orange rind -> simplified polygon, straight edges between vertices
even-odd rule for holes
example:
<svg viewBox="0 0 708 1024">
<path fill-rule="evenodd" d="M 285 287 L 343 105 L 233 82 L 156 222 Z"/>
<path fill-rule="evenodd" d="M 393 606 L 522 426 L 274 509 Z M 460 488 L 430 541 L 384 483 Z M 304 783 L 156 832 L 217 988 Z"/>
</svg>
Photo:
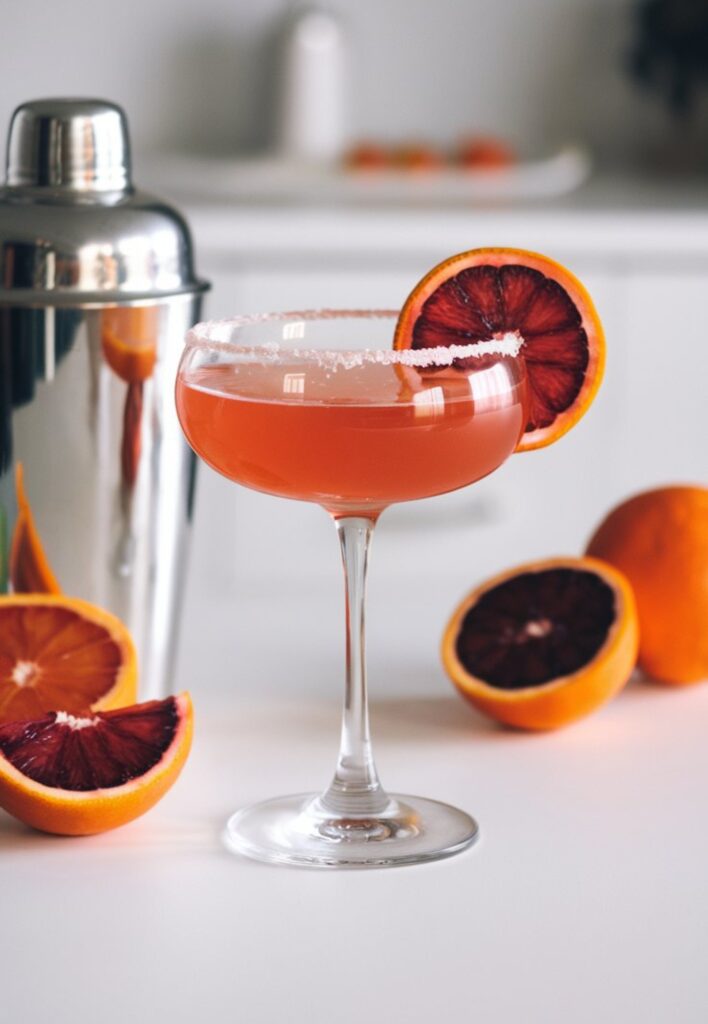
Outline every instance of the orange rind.
<svg viewBox="0 0 708 1024">
<path fill-rule="evenodd" d="M 588 544 L 587 553 L 610 563 L 630 579 L 636 598 L 640 627 L 639 665 L 646 674 L 659 682 L 676 685 L 694 683 L 708 678 L 708 489 L 696 486 L 667 486 L 643 492 L 622 503 L 609 513 Z"/>
</svg>

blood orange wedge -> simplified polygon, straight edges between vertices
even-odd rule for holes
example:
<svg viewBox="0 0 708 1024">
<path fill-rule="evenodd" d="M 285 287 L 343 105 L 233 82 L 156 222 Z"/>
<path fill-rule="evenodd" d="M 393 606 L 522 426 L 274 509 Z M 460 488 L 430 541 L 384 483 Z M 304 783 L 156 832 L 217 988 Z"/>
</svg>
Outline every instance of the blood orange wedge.
<svg viewBox="0 0 708 1024">
<path fill-rule="evenodd" d="M 547 446 L 568 431 L 587 411 L 599 387 L 603 373 L 605 353 L 604 333 L 592 300 L 579 280 L 568 270 L 545 256 L 519 249 L 485 248 L 462 253 L 446 260 L 431 270 L 409 295 L 400 314 L 394 338 L 394 349 L 438 347 L 498 339 L 514 334 L 521 342 L 521 352 L 528 366 L 529 404 L 526 427 L 517 450 L 522 451 Z"/>
<path fill-rule="evenodd" d="M 61 708 L 73 714 L 118 707 L 136 701 L 137 663 L 135 650 L 129 632 L 115 616 L 82 600 L 56 595 L 12 595 L 0 597 L 0 722 L 35 717 L 52 709 Z"/>
<path fill-rule="evenodd" d="M 9 578 L 15 593 L 42 593 L 59 594 L 61 589 L 47 558 L 34 519 L 24 486 L 24 475 L 22 463 L 17 462 L 15 478 L 18 514 L 13 534 L 9 558 Z"/>
<path fill-rule="evenodd" d="M 591 558 L 561 558 L 522 566 L 494 578 L 471 592 L 455 611 L 443 635 L 442 656 L 446 670 L 462 694 L 484 712 L 499 721 L 522 729 L 551 730 L 583 717 L 613 696 L 628 681 L 636 662 L 638 646 L 637 614 L 632 589 L 623 575 L 605 563 Z"/>
<path fill-rule="evenodd" d="M 100 832 L 125 824 L 146 812 L 167 792 L 179 774 L 190 749 L 194 716 L 188 693 L 177 696 L 105 712 L 76 716 L 65 711 L 54 711 L 36 719 L 0 724 L 0 806 L 23 822 L 43 831 L 66 835 L 86 835 Z"/>
</svg>

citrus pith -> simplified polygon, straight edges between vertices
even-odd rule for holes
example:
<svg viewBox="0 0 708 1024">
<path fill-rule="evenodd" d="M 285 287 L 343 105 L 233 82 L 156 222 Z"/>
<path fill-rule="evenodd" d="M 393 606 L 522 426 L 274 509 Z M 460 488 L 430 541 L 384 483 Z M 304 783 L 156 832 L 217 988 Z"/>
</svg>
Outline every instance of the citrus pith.
<svg viewBox="0 0 708 1024">
<path fill-rule="evenodd" d="M 638 638 L 637 614 L 631 587 L 622 574 L 599 560 L 588 558 L 557 558 L 522 566 L 502 573 L 476 588 L 461 602 L 448 623 L 442 642 L 442 661 L 453 683 L 470 702 L 497 721 L 527 730 L 550 730 L 583 717 L 613 696 L 628 681 L 636 661 Z"/>
<path fill-rule="evenodd" d="M 34 717 L 59 707 L 70 713 L 83 714 L 88 708 L 94 711 L 118 707 L 135 702 L 137 686 L 137 659 L 133 642 L 127 629 L 114 615 L 80 599 L 48 594 L 15 594 L 0 596 L 0 722 Z"/>
<path fill-rule="evenodd" d="M 418 283 L 405 302 L 398 321 L 394 339 L 395 349 L 438 347 L 497 339 L 517 333 L 527 368 L 529 395 L 527 425 L 517 450 L 524 451 L 546 446 L 565 434 L 586 413 L 599 388 L 604 371 L 605 345 L 603 328 L 591 298 L 582 283 L 564 266 L 540 254 L 514 248 L 482 248 L 454 255 L 436 266 Z"/>
<path fill-rule="evenodd" d="M 50 713 L 37 720 L 0 724 L 0 806 L 23 822 L 42 831 L 64 835 L 95 834 L 130 822 L 150 809 L 174 783 L 189 753 L 193 728 L 193 710 L 189 694 L 80 717 L 62 711 Z"/>
</svg>

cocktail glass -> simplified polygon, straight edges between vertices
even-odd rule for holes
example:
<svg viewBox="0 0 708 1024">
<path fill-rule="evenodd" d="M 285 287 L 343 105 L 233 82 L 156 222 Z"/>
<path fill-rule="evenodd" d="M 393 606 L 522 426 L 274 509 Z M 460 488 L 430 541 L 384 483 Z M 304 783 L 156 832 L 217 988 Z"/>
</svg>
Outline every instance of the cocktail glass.
<svg viewBox="0 0 708 1024">
<path fill-rule="evenodd" d="M 370 867 L 414 863 L 452 855 L 473 843 L 479 831 L 475 820 L 463 811 L 431 799 L 387 794 L 378 779 L 370 741 L 364 647 L 364 599 L 369 545 L 377 517 L 392 503 L 432 496 L 468 485 L 495 470 L 514 451 L 525 425 L 526 379 L 517 336 L 510 335 L 475 344 L 400 352 L 391 350 L 396 312 L 327 310 L 244 317 L 199 324 L 190 331 L 178 373 L 176 397 L 180 423 L 191 446 L 212 468 L 240 484 L 276 495 L 319 503 L 332 516 L 339 536 L 345 576 L 346 612 L 346 680 L 340 751 L 332 782 L 324 792 L 275 798 L 237 811 L 227 823 L 226 836 L 230 849 L 264 861 L 324 867 Z"/>
</svg>

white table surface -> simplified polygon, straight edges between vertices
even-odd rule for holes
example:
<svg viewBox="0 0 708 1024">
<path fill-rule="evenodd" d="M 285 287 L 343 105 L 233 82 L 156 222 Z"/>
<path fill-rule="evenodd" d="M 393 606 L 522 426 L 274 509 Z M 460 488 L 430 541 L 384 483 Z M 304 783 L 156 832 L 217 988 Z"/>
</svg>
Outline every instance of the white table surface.
<svg viewBox="0 0 708 1024">
<path fill-rule="evenodd" d="M 546 736 L 504 732 L 481 718 L 454 693 L 440 668 L 430 631 L 409 628 L 431 603 L 423 567 L 420 589 L 372 578 L 371 664 L 374 734 L 380 772 L 388 788 L 447 800 L 472 811 L 482 825 L 479 845 L 449 860 L 424 866 L 372 871 L 319 871 L 264 866 L 227 854 L 220 843 L 220 828 L 230 810 L 252 800 L 323 785 L 333 764 L 338 731 L 341 597 L 333 563 L 332 578 L 300 593 L 288 584 L 278 600 L 263 594 L 207 594 L 196 570 L 190 592 L 179 683 L 189 685 L 196 702 L 196 737 L 189 763 L 174 790 L 145 818 L 105 836 L 73 840 L 41 836 L 0 813 L 0 987 L 3 1021 L 33 1024 L 208 1022 L 353 1024 L 368 1019 L 421 1023 L 441 1019 L 495 1022 L 704 1022 L 708 1017 L 705 958 L 708 941 L 708 816 L 706 812 L 708 685 L 676 691 L 634 682 L 615 702 L 581 724 Z"/>
<path fill-rule="evenodd" d="M 380 773 L 388 788 L 455 802 L 477 816 L 483 838 L 469 852 L 433 865 L 364 872 L 322 872 L 262 866 L 225 853 L 219 830 L 231 810 L 252 800 L 326 785 L 336 752 L 341 682 L 342 611 L 337 549 L 292 559 L 298 568 L 313 560 L 319 568 L 305 579 L 286 568 L 291 511 L 267 522 L 284 534 L 259 583 L 266 541 L 234 543 L 224 501 L 199 510 L 177 684 L 191 689 L 197 706 L 194 752 L 174 790 L 145 818 L 105 836 L 82 839 L 45 838 L 0 813 L 0 1021 L 21 1024 L 147 1024 L 234 1021 L 244 1024 L 358 1024 L 365 1019 L 421 1024 L 442 1018 L 497 1024 L 596 1024 L 703 1024 L 708 1018 L 708 799 L 708 684 L 675 691 L 636 682 L 596 715 L 566 730 L 541 736 L 507 732 L 482 719 L 454 693 L 439 664 L 437 646 L 442 626 L 468 576 L 470 587 L 491 560 L 483 533 L 469 568 L 447 559 L 449 576 L 440 567 L 434 535 L 390 531 L 383 521 L 372 564 L 369 638 L 374 739 Z M 606 252 L 706 256 L 708 219 L 695 208 L 671 211 L 653 195 L 632 209 L 609 200 L 585 203 L 581 192 L 552 216 L 548 209 L 469 211 L 497 242 L 535 236 L 539 222 L 554 240 Z M 292 246 L 331 247 L 332 219 L 329 211 L 236 210 L 225 220 L 222 208 L 193 210 L 196 234 L 224 247 L 279 260 Z M 368 239 L 393 238 L 398 247 L 430 246 L 430 232 L 467 234 L 468 222 L 448 210 L 419 216 L 354 210 L 338 214 L 346 244 L 365 251 Z M 221 567 L 236 554 L 242 559 L 243 580 Z M 595 512 L 576 531 L 586 534 Z M 509 560 L 495 549 L 495 565 Z"/>
</svg>

